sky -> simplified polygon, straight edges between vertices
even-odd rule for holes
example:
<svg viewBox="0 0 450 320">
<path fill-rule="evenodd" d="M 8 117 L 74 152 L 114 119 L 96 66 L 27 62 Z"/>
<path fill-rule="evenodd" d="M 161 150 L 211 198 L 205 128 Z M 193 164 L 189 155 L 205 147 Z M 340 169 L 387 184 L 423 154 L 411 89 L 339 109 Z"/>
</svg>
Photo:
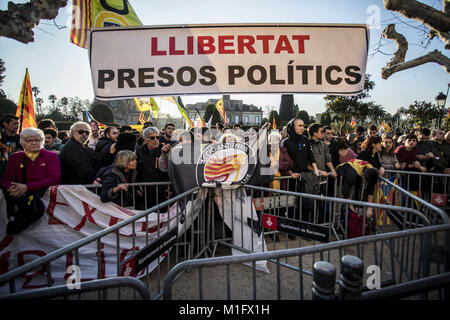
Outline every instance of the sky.
<svg viewBox="0 0 450 320">
<path fill-rule="evenodd" d="M 437 49 L 445 54 L 442 42 L 438 39 L 433 40 L 425 49 L 420 42 L 425 38 L 419 23 L 384 9 L 382 0 L 323 0 L 319 1 L 297 0 L 250 0 L 204 1 L 168 0 L 164 1 L 130 0 L 131 5 L 144 25 L 214 24 L 219 23 L 347 23 L 368 24 L 370 28 L 370 42 L 366 73 L 371 74 L 371 78 L 375 83 L 375 88 L 370 93 L 370 100 L 384 107 L 387 112 L 393 114 L 401 107 L 407 107 L 416 100 L 435 103 L 435 98 L 441 91 L 446 95 L 450 77 L 439 64 L 430 63 L 394 74 L 386 80 L 381 78 L 381 69 L 391 58 L 396 49 L 394 42 L 380 38 L 386 24 L 397 23 L 397 31 L 404 34 L 410 44 L 405 60 L 410 60 Z M 71 0 L 66 7 L 60 9 L 55 21 L 44 20 L 34 29 L 35 39 L 33 43 L 23 44 L 15 40 L 0 37 L 0 58 L 6 62 L 6 77 L 2 86 L 8 98 L 17 103 L 26 69 L 29 70 L 31 85 L 39 87 L 45 105 L 51 105 L 47 98 L 52 93 L 58 98 L 71 97 L 93 100 L 94 95 L 87 50 L 70 43 L 69 38 L 72 7 Z M 231 94 L 231 99 L 241 99 L 245 103 L 263 107 L 263 112 L 272 107 L 278 111 L 281 99 L 279 94 Z M 322 94 L 294 94 L 294 101 L 301 110 L 306 110 L 310 115 L 325 112 L 325 103 Z M 185 95 L 181 97 L 185 104 L 205 101 L 211 98 L 219 98 L 220 95 Z M 174 104 L 162 101 L 161 112 L 180 116 Z M 422 2 L 441 10 L 442 0 L 427 0 Z M 0 10 L 7 10 L 7 0 L 0 0 Z M 22 3 L 28 1 L 12 1 L 16 3 Z M 448 98 L 446 106 L 450 104 Z"/>
</svg>

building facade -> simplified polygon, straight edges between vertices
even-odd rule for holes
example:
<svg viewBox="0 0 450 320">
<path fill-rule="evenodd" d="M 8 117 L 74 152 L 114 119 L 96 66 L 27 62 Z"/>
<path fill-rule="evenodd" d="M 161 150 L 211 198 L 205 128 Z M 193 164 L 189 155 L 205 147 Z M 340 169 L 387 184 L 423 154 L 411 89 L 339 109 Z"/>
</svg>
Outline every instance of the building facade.
<svg viewBox="0 0 450 320">
<path fill-rule="evenodd" d="M 227 118 L 227 125 L 232 125 L 238 123 L 245 125 L 254 126 L 260 126 L 263 117 L 263 113 L 262 108 L 257 106 L 244 104 L 242 100 L 234 100 L 230 99 L 230 95 L 223 95 L 224 105 Z M 193 104 L 187 104 L 186 108 L 191 119 L 194 120 L 197 114 L 197 109 L 201 115 L 203 119 L 208 105 L 215 105 L 219 99 L 210 99 L 205 102 L 200 102 Z M 210 119 L 204 119 L 205 123 Z"/>
</svg>

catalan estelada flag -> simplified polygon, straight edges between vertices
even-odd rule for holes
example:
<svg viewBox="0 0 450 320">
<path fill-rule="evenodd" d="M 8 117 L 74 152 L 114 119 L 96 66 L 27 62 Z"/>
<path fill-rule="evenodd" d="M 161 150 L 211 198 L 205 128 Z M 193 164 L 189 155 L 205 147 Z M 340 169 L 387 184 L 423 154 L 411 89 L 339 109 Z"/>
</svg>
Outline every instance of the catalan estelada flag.
<svg viewBox="0 0 450 320">
<path fill-rule="evenodd" d="M 142 24 L 128 1 L 124 0 L 73 0 L 72 13 L 72 23 L 70 37 L 70 42 L 71 42 L 80 47 L 87 48 L 88 40 L 88 35 L 89 29 L 116 26 L 141 26 Z"/>
<path fill-rule="evenodd" d="M 215 106 L 216 108 L 219 112 L 223 119 L 225 125 L 227 125 L 227 119 L 224 104 L 223 98 L 220 98 L 217 102 Z"/>
<path fill-rule="evenodd" d="M 277 129 L 276 120 L 275 122 L 275 117 L 273 117 L 273 120 L 272 129 Z"/>
<path fill-rule="evenodd" d="M 351 126 L 353 129 L 356 125 L 356 121 L 354 117 L 352 115 Z"/>
<path fill-rule="evenodd" d="M 143 112 L 140 112 L 139 121 L 143 126 L 145 122 L 145 117 Z"/>
<path fill-rule="evenodd" d="M 16 116 L 19 117 L 19 133 L 24 129 L 31 127 L 36 127 L 35 113 L 34 111 L 32 90 L 28 71 L 27 67 L 25 77 L 23 81 L 16 113 Z"/>
</svg>

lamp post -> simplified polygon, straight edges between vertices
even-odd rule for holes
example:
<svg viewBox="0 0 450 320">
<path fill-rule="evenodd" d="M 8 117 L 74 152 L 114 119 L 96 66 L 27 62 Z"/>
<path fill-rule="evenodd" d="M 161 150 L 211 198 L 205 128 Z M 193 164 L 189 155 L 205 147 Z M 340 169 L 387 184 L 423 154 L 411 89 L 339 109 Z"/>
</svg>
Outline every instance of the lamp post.
<svg viewBox="0 0 450 320">
<path fill-rule="evenodd" d="M 441 126 L 441 124 L 442 118 L 441 118 L 444 112 L 444 110 L 446 103 L 447 98 L 449 89 L 450 87 L 450 82 L 448 85 L 447 94 L 445 95 L 444 96 L 443 92 L 439 92 L 438 96 L 436 96 L 435 101 L 436 99 L 436 104 L 441 111 L 441 114 L 439 118 L 439 122 L 438 126 L 440 130 Z"/>
</svg>

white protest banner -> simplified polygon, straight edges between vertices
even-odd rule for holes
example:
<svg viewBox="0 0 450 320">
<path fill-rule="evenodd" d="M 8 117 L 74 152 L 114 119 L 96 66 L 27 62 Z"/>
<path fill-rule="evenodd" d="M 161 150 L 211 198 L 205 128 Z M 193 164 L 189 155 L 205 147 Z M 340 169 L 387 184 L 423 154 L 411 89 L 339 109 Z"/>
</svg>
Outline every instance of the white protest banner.
<svg viewBox="0 0 450 320">
<path fill-rule="evenodd" d="M 93 29 L 90 33 L 89 54 L 93 85 L 96 98 L 103 100 L 146 96 L 192 94 L 255 93 L 311 93 L 349 95 L 362 93 L 364 86 L 369 39 L 368 26 L 361 24 L 335 24 L 331 25 L 317 24 L 279 24 L 275 25 L 263 24 L 228 25 L 217 25 L 159 26 Z"/>
<path fill-rule="evenodd" d="M 41 218 L 19 234 L 12 236 L 8 235 L 0 240 L 0 274 L 4 274 L 16 267 L 21 266 L 33 260 L 43 256 L 138 214 L 143 211 L 125 209 L 111 202 L 107 203 L 101 202 L 99 197 L 81 185 L 63 185 L 51 187 L 42 198 L 47 210 Z M 161 213 L 153 212 L 148 215 L 147 226 L 145 217 L 138 219 L 135 224 L 134 254 L 133 252 L 132 223 L 120 229 L 120 248 L 117 249 L 117 236 L 115 232 L 101 238 L 100 263 L 100 270 L 97 255 L 97 240 L 78 249 L 79 259 L 78 265 L 72 251 L 52 262 L 52 270 L 51 275 L 53 285 L 66 284 L 66 280 L 73 275 L 67 270 L 72 270 L 71 266 L 75 266 L 80 269 L 81 281 L 97 279 L 100 273 L 101 278 L 111 277 L 123 274 L 126 269 L 123 265 L 121 269 L 117 266 L 117 250 L 119 250 L 120 262 L 124 263 L 132 258 L 135 253 L 151 244 L 155 244 L 160 253 L 156 256 L 156 260 L 148 261 L 148 268 L 149 272 L 155 269 L 158 263 L 158 255 L 162 260 L 167 254 L 168 247 L 162 251 L 158 241 L 168 234 L 181 236 L 190 226 L 206 195 L 200 193 L 196 200 L 187 202 L 185 211 L 176 208 L 176 203 L 171 206 L 168 213 Z M 47 272 L 45 266 L 39 270 L 35 270 L 14 280 L 18 291 L 23 290 L 47 287 Z M 8 283 L 0 287 L 0 293 L 8 293 Z M 145 274 L 145 269 L 135 274 L 127 274 L 139 277 Z M 4 220 L 5 210 L 1 210 L 0 218 Z M 146 242 L 146 227 L 148 231 L 148 242 Z"/>
</svg>

